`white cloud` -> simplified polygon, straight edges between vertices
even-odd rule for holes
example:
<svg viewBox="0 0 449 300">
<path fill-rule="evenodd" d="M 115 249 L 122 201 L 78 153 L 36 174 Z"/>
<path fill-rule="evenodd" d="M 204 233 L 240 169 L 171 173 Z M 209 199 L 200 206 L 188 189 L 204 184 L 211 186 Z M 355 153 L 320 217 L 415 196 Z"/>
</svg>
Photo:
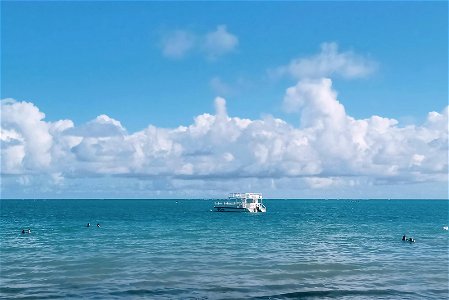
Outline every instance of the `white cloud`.
<svg viewBox="0 0 449 300">
<path fill-rule="evenodd" d="M 2 146 L 2 172 L 7 173 L 15 173 L 20 172 L 21 167 L 31 170 L 38 170 L 45 169 L 51 164 L 51 155 L 50 150 L 52 146 L 52 137 L 49 132 L 49 124 L 43 120 L 45 116 L 38 108 L 31 103 L 27 102 L 16 102 L 11 99 L 4 99 L 1 104 L 1 120 L 2 134 L 1 138 Z"/>
<path fill-rule="evenodd" d="M 341 184 L 342 184 L 343 180 L 330 177 L 323 178 L 319 177 L 306 177 L 305 180 L 306 184 L 312 188 L 312 189 L 316 189 L 327 188 L 333 186 L 337 186 Z"/>
<path fill-rule="evenodd" d="M 323 43 L 321 46 L 321 52 L 315 55 L 309 57 L 293 59 L 288 65 L 281 66 L 269 72 L 273 75 L 278 76 L 288 75 L 296 79 L 312 78 L 331 77 L 335 75 L 345 78 L 356 78 L 365 77 L 375 71 L 377 67 L 377 63 L 368 57 L 362 56 L 351 51 L 339 52 L 338 45 L 337 43 Z"/>
<path fill-rule="evenodd" d="M 169 58 L 176 59 L 180 59 L 185 57 L 191 52 L 201 52 L 205 54 L 207 58 L 212 60 L 229 53 L 235 50 L 238 45 L 238 37 L 228 31 L 226 25 L 219 25 L 215 30 L 204 34 L 200 34 L 184 30 L 176 30 L 168 33 L 163 37 L 161 42 L 163 55 Z"/>
<path fill-rule="evenodd" d="M 326 77 L 321 79 L 309 80 L 301 80 L 296 86 L 288 88 L 286 94 L 284 101 L 284 108 L 289 112 L 301 111 L 301 123 L 303 127 L 324 128 L 330 128 L 334 129 L 341 126 L 346 115 L 343 105 L 336 99 L 337 95 L 335 91 L 332 88 L 332 81 Z"/>
<path fill-rule="evenodd" d="M 162 49 L 164 56 L 175 59 L 179 59 L 183 57 L 195 46 L 196 40 L 196 35 L 188 31 L 180 30 L 175 31 L 171 32 L 164 37 L 162 41 Z"/>
<path fill-rule="evenodd" d="M 126 130 L 124 129 L 119 121 L 113 119 L 106 115 L 102 114 L 103 115 L 98 116 L 93 120 L 79 127 L 69 129 L 70 133 L 75 136 L 92 137 L 103 137 L 120 136 L 124 134 Z"/>
<path fill-rule="evenodd" d="M 84 124 L 76 126 L 69 120 L 46 122 L 43 114 L 33 103 L 10 100 L 2 101 L 1 140 L 2 175 L 17 176 L 16 182 L 29 186 L 51 184 L 57 189 L 67 188 L 66 180 L 78 180 L 108 176 L 149 180 L 145 188 L 155 192 L 164 190 L 171 193 L 190 193 L 207 191 L 269 189 L 292 190 L 299 189 L 328 190 L 350 187 L 356 190 L 358 185 L 394 183 L 406 184 L 436 182 L 447 183 L 448 157 L 448 107 L 440 113 L 431 111 L 425 124 L 401 127 L 396 120 L 375 116 L 365 119 L 355 119 L 347 114 L 343 106 L 338 100 L 330 79 L 304 80 L 287 89 L 284 102 L 291 112 L 297 113 L 301 123 L 300 127 L 295 127 L 280 119 L 268 116 L 262 119 L 252 120 L 229 116 L 224 98 L 215 98 L 215 113 L 198 115 L 192 125 L 173 128 L 161 128 L 150 126 L 138 132 L 130 133 L 116 120 L 104 115 Z M 46 181 L 36 179 L 42 176 L 48 176 Z"/>
<path fill-rule="evenodd" d="M 369 119 L 357 120 L 346 114 L 343 106 L 336 98 L 336 93 L 332 88 L 330 79 L 300 81 L 296 86 L 288 89 L 283 103 L 289 108 L 299 110 L 302 129 L 310 134 L 310 144 L 312 148 L 319 152 L 325 175 L 361 175 L 409 181 L 433 180 L 438 177 L 442 181 L 447 180 L 447 154 L 448 132 L 447 125 L 448 119 L 447 106 L 442 113 L 433 112 L 429 114 L 428 121 L 422 126 L 413 126 L 399 127 L 397 120 L 373 116 Z"/>
<path fill-rule="evenodd" d="M 238 37 L 227 31 L 226 25 L 219 25 L 215 31 L 207 33 L 204 38 L 202 47 L 206 54 L 211 58 L 215 58 L 217 57 L 233 51 L 237 46 L 239 42 Z"/>
</svg>

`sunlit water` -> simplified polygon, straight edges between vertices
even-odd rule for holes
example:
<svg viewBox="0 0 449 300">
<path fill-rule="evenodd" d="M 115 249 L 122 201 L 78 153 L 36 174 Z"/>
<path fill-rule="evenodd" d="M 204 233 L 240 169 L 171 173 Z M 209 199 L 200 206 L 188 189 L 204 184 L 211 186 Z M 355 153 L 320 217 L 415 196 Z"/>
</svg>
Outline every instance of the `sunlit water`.
<svg viewBox="0 0 449 300">
<path fill-rule="evenodd" d="M 299 298 L 314 299 L 448 299 L 448 232 L 442 228 L 448 225 L 448 201 L 266 200 L 267 214 L 231 213 L 218 213 L 210 211 L 214 201 L 194 200 L 1 200 L 1 226 L 0 297 L 36 299 L 63 298 L 111 299 L 116 298 L 183 299 L 233 299 L 250 298 L 273 299 Z M 415 238 L 417 243 L 401 242 L 404 233 Z M 21 228 L 31 228 L 31 234 L 21 234 Z M 88 221 L 93 226 L 86 228 Z"/>
</svg>

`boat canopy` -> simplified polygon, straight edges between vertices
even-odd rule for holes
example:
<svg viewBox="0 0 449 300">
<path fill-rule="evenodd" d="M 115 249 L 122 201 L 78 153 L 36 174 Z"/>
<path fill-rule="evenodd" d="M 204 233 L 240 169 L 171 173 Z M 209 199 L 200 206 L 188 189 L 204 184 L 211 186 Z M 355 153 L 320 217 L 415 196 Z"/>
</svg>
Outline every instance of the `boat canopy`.
<svg viewBox="0 0 449 300">
<path fill-rule="evenodd" d="M 236 200 L 247 201 L 249 200 L 255 203 L 261 202 L 262 200 L 262 194 L 260 193 L 230 193 L 229 195 L 229 199 Z"/>
</svg>

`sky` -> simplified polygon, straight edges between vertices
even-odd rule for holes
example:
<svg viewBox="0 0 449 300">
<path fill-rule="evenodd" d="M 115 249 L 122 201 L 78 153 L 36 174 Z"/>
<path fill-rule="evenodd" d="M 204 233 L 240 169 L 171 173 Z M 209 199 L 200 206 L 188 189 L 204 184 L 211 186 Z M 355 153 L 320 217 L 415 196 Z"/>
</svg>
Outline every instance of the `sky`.
<svg viewBox="0 0 449 300">
<path fill-rule="evenodd" d="M 1 198 L 196 198 L 223 197 L 229 192 L 262 192 L 268 198 L 448 198 L 448 2 L 88 2 L 1 2 Z"/>
</svg>

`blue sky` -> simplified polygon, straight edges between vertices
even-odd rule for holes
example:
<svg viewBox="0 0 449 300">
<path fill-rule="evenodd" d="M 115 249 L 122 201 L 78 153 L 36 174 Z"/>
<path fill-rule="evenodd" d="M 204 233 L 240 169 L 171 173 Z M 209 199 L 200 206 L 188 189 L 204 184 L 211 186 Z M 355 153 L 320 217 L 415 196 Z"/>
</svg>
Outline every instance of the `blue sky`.
<svg viewBox="0 0 449 300">
<path fill-rule="evenodd" d="M 297 62 L 317 63 L 324 54 L 326 45 L 333 45 L 337 59 L 347 59 L 346 68 L 355 66 L 363 69 L 359 75 L 348 75 L 337 62 L 324 61 L 329 65 L 319 76 L 332 79 L 332 88 L 349 117 L 362 120 L 377 116 L 398 120 L 397 127 L 420 126 L 428 121 L 428 113 L 434 111 L 444 114 L 448 101 L 448 7 L 446 2 L 261 2 L 37 2 L 2 2 L 1 99 L 9 98 L 30 103 L 46 116 L 44 121 L 50 123 L 60 120 L 71 120 L 75 129 L 88 128 L 96 121 L 117 124 L 107 119 L 95 119 L 102 114 L 119 122 L 127 136 L 145 130 L 150 124 L 159 129 L 192 125 L 195 117 L 207 113 L 214 115 L 217 109 L 216 97 L 224 97 L 227 116 L 260 121 L 268 116 L 280 119 L 298 129 L 304 116 L 285 108 L 286 90 L 311 76 L 294 74 L 286 67 Z M 68 189 L 72 178 L 82 182 L 84 177 L 99 176 L 109 183 L 113 181 L 108 176 L 134 177 L 130 184 L 152 181 L 146 171 L 118 172 L 96 174 L 73 163 L 71 174 L 53 165 L 55 158 L 51 155 L 51 165 L 43 169 L 27 167 L 27 171 L 3 171 L 3 194 L 14 196 L 13 189 L 17 183 L 30 187 L 41 183 L 43 174 L 63 179 L 62 187 L 51 187 L 44 194 L 77 195 Z M 316 172 L 275 175 L 273 180 L 308 176 L 324 179 L 330 173 L 333 180 L 345 176 L 361 176 L 352 169 L 342 173 L 330 171 L 324 167 L 326 159 L 317 154 L 324 169 Z M 409 182 L 418 192 L 420 182 L 438 190 L 434 196 L 447 197 L 447 172 L 437 168 L 444 180 L 415 178 Z M 351 188 L 344 191 L 326 190 L 327 195 L 352 196 Z M 361 181 L 379 180 L 365 170 Z M 195 170 L 199 162 L 186 159 L 181 161 Z M 120 189 L 119 197 L 132 194 L 130 186 Z M 52 143 L 46 151 L 54 152 L 55 136 L 50 132 Z M 149 172 L 154 176 L 167 176 L 172 170 L 159 173 Z M 26 142 L 26 134 L 14 129 L 22 137 L 16 140 Z M 383 188 L 382 196 L 386 196 L 394 188 Z M 257 174 L 249 172 L 244 178 L 258 178 Z M 324 82 L 314 81 L 324 89 L 330 88 Z M 217 146 L 209 150 L 215 154 L 223 149 Z M 228 151 L 238 162 L 245 159 Z M 424 154 L 418 151 L 407 155 L 419 157 Z M 293 182 L 288 195 L 296 194 Z M 190 170 L 187 175 L 207 174 Z M 407 182 L 400 174 L 394 181 Z M 314 189 L 308 194 L 320 196 L 320 192 Z M 26 164 L 27 153 L 22 156 L 21 163 Z M 178 141 L 184 151 L 190 147 Z M 284 196 L 279 189 L 272 195 Z M 67 153 L 78 154 L 73 147 Z M 244 169 L 250 165 L 243 163 L 240 167 Z M 2 154 L 3 164 L 7 156 Z"/>
</svg>

